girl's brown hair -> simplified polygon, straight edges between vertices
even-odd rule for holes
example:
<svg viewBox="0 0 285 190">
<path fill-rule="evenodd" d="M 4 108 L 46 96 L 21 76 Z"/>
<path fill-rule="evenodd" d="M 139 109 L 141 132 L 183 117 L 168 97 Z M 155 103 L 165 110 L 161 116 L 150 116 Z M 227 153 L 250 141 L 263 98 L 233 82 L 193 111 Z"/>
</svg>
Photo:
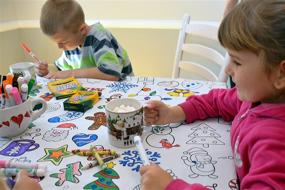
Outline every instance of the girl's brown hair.
<svg viewBox="0 0 285 190">
<path fill-rule="evenodd" d="M 85 23 L 85 18 L 84 13 L 81 7 L 76 1 L 72 0 L 47 0 L 41 9 L 40 24 L 42 31 L 47 35 L 51 36 L 60 31 L 74 32 L 78 31 L 81 24 Z"/>
<path fill-rule="evenodd" d="M 285 59 L 285 0 L 244 0 L 238 5 L 225 17 L 220 26 L 218 36 L 220 43 L 226 48 L 238 51 L 243 50 L 248 50 L 258 55 L 261 55 L 267 68 L 272 68 L 283 60 Z"/>
</svg>

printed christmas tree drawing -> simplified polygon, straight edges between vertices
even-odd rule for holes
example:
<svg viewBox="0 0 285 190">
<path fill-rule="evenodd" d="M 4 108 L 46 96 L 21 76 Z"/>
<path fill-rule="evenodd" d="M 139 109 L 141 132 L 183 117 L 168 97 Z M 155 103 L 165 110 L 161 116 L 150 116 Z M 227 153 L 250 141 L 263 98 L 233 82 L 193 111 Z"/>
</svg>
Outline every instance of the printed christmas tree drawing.
<svg viewBox="0 0 285 190">
<path fill-rule="evenodd" d="M 208 148 L 210 144 L 211 145 L 223 145 L 226 144 L 218 139 L 222 137 L 217 133 L 216 133 L 214 129 L 208 126 L 207 124 L 203 123 L 198 126 L 191 129 L 191 130 L 195 130 L 187 137 L 191 137 L 192 138 L 185 143 L 188 144 L 201 144 L 204 146 L 202 147 Z"/>
<path fill-rule="evenodd" d="M 84 190 L 119 190 L 119 188 L 113 181 L 113 179 L 117 179 L 120 178 L 117 172 L 111 168 L 106 168 L 102 170 L 95 174 L 94 173 L 94 177 L 97 177 L 98 179 L 90 183 L 85 186 L 84 185 Z"/>
</svg>

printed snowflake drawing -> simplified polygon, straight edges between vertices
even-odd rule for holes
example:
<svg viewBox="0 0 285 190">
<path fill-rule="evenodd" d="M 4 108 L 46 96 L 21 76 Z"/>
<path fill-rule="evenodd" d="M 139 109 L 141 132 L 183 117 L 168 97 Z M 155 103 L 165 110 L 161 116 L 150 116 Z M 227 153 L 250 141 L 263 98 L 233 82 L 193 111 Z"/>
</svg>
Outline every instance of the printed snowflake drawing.
<svg viewBox="0 0 285 190">
<path fill-rule="evenodd" d="M 122 166 L 127 166 L 133 169 L 132 170 L 132 171 L 139 172 L 141 165 L 142 167 L 142 162 L 140 157 L 138 151 L 134 150 L 134 151 L 129 150 L 122 153 L 123 160 L 119 160 L 119 164 L 124 165 Z M 159 160 L 161 157 L 160 153 L 156 152 L 153 152 L 147 149 L 146 148 L 146 153 L 150 161 L 151 162 L 156 164 L 160 164 L 160 162 Z"/>
<path fill-rule="evenodd" d="M 139 86 L 134 84 L 123 82 L 115 82 L 106 86 L 111 89 L 109 93 L 121 91 L 122 92 L 127 93 L 128 90 L 135 87 L 137 87 Z"/>
</svg>

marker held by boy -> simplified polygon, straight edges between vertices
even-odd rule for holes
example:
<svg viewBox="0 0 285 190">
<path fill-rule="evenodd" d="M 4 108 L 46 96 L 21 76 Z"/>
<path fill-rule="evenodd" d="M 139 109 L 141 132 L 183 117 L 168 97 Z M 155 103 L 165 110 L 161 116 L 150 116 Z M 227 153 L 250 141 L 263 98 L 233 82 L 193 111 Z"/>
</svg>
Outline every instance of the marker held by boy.
<svg viewBox="0 0 285 190">
<path fill-rule="evenodd" d="M 146 155 L 145 150 L 143 147 L 141 139 L 139 136 L 135 136 L 134 138 L 134 142 L 138 151 L 140 155 L 140 157 L 142 161 L 143 165 L 150 165 L 150 163 Z"/>
<path fill-rule="evenodd" d="M 21 45 L 21 46 L 27 54 L 31 56 L 37 63 L 41 63 L 41 62 L 38 58 L 31 50 L 26 44 L 22 42 L 20 45 Z"/>
</svg>

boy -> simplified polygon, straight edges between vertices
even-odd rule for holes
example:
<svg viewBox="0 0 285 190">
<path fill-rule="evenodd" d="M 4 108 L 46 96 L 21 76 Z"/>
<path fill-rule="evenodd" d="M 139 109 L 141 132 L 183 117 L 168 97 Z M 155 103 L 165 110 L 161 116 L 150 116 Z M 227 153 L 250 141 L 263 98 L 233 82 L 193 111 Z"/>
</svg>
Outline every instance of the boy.
<svg viewBox="0 0 285 190">
<path fill-rule="evenodd" d="M 55 72 L 49 72 L 47 63 L 37 63 L 37 67 L 36 70 L 38 75 L 48 78 L 66 78 L 72 76 L 80 78 L 92 78 L 115 81 L 122 80 L 128 75 L 133 75 L 131 64 L 126 51 L 120 46 L 114 36 L 99 23 L 90 26 L 85 23 L 85 17 L 81 7 L 75 0 L 47 0 L 43 6 L 41 11 L 40 24 L 42 31 L 57 43 L 58 47 L 64 51 L 61 57 L 54 62 L 59 71 Z"/>
</svg>

